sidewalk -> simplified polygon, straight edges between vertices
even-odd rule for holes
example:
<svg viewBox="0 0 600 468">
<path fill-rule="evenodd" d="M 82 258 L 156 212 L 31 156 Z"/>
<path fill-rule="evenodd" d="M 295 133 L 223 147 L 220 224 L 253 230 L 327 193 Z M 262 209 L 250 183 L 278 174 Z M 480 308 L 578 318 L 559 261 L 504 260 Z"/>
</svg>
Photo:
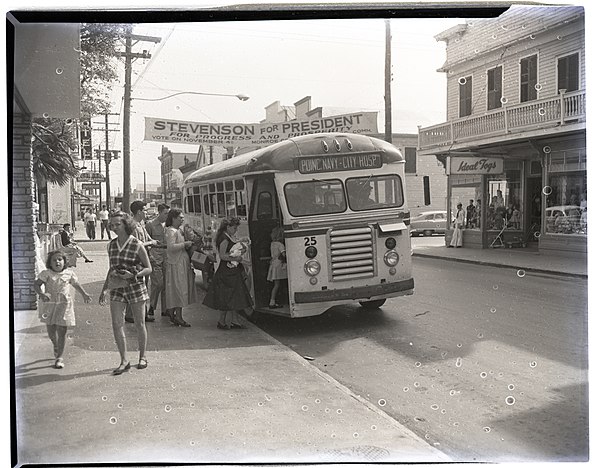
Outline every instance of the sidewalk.
<svg viewBox="0 0 600 468">
<path fill-rule="evenodd" d="M 35 311 L 15 311 L 15 387 L 17 411 L 16 428 L 19 464 L 114 463 L 204 463 L 439 462 L 451 460 L 383 412 L 250 323 L 247 330 L 222 331 L 216 328 L 217 312 L 198 304 L 184 309 L 184 317 L 193 326 L 186 329 L 172 326 L 166 317 L 156 316 L 156 322 L 147 324 L 149 368 L 138 371 L 134 325 L 126 324 L 131 372 L 118 376 L 110 375 L 119 360 L 111 329 L 109 310 L 98 305 L 97 300 L 108 264 L 102 242 L 91 242 L 84 247 L 94 263 L 79 263 L 75 271 L 85 288 L 95 299 L 89 306 L 76 296 L 77 326 L 68 332 L 64 370 L 54 369 L 51 345 Z"/>
<path fill-rule="evenodd" d="M 418 237 L 411 238 L 414 257 L 425 257 L 476 264 L 493 267 L 511 268 L 517 271 L 522 270 L 523 273 L 531 272 L 551 274 L 583 278 L 587 278 L 588 274 L 587 258 L 562 256 L 549 254 L 541 254 L 534 249 L 514 248 L 491 248 L 487 249 L 465 248 L 447 248 L 444 243 L 444 236 L 424 238 Z"/>
</svg>

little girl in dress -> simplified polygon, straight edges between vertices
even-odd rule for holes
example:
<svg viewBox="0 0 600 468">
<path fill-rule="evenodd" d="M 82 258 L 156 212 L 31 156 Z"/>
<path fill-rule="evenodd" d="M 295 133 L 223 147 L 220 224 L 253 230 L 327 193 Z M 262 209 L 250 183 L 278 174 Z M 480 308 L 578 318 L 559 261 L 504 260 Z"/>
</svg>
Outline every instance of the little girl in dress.
<svg viewBox="0 0 600 468">
<path fill-rule="evenodd" d="M 281 227 L 277 227 L 272 230 L 271 235 L 272 242 L 270 247 L 271 253 L 271 261 L 266 279 L 273 282 L 273 287 L 270 298 L 269 307 L 270 309 L 281 308 L 283 305 L 278 304 L 276 300 L 282 282 L 287 279 L 287 266 L 285 248 L 283 237 L 283 230 Z"/>
<path fill-rule="evenodd" d="M 39 318 L 46 326 L 48 335 L 54 347 L 55 368 L 60 369 L 64 368 L 63 354 L 65 346 L 65 339 L 68 326 L 75 326 L 74 302 L 70 286 L 71 284 L 83 297 L 85 303 L 90 303 L 92 299 L 79 283 L 76 274 L 67 265 L 67 257 L 62 251 L 53 251 L 48 254 L 46 265 L 47 269 L 40 273 L 34 283 L 34 288 L 41 300 L 39 307 Z"/>
</svg>

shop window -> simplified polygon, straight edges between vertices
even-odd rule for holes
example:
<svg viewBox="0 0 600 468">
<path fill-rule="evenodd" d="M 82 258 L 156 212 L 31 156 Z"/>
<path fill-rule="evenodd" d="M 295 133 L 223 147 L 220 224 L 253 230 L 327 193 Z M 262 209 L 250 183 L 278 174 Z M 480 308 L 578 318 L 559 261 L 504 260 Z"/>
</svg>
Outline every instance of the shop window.
<svg viewBox="0 0 600 468">
<path fill-rule="evenodd" d="M 487 76 L 488 90 L 488 102 L 487 109 L 490 110 L 496 109 L 501 107 L 502 89 L 502 66 L 499 66 L 492 69 L 488 70 Z"/>
<path fill-rule="evenodd" d="M 504 176 L 488 180 L 488 197 L 489 203 L 487 209 L 487 230 L 500 230 L 504 228 L 511 230 L 523 230 L 523 214 L 521 173 L 520 169 L 506 169 Z M 505 166 L 509 166 L 511 162 L 506 162 Z M 515 166 L 521 163 L 514 163 Z"/>
<path fill-rule="evenodd" d="M 462 77 L 459 81 L 459 117 L 465 117 L 471 115 L 472 111 L 472 77 L 471 76 L 467 77 Z"/>
<path fill-rule="evenodd" d="M 455 219 L 458 203 L 461 203 L 465 212 L 466 220 L 466 229 L 481 230 L 482 214 L 482 204 L 481 181 L 481 175 L 462 176 L 454 174 L 451 178 L 452 189 L 451 187 L 451 205 L 452 221 Z"/>
<path fill-rule="evenodd" d="M 587 192 L 586 177 L 584 173 L 579 174 L 561 174 L 551 175 L 549 179 L 549 185 L 545 187 L 542 192 L 546 199 L 545 221 L 546 233 L 567 234 L 587 234 Z"/>
<path fill-rule="evenodd" d="M 521 103 L 538 99 L 538 95 L 536 87 L 538 77 L 537 70 L 537 55 L 532 55 L 534 56 L 527 57 L 521 60 L 520 64 L 521 70 L 520 74 L 521 92 Z"/>
</svg>

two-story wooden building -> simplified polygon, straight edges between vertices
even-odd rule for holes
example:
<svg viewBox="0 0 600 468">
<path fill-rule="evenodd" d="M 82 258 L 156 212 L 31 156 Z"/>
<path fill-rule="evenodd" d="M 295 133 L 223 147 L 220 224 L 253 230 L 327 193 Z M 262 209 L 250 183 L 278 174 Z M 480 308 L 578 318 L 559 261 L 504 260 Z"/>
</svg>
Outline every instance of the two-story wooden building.
<svg viewBox="0 0 600 468">
<path fill-rule="evenodd" d="M 465 209 L 472 199 L 474 208 L 469 208 L 464 240 L 465 247 L 491 248 L 501 246 L 538 245 L 539 252 L 548 252 L 585 255 L 587 251 L 586 109 L 584 8 L 576 6 L 513 6 L 497 18 L 473 21 L 458 25 L 437 35 L 435 39 L 447 42 L 447 59 L 439 71 L 447 74 L 447 122 L 419 129 L 418 155 L 436 155 L 445 165 L 448 178 L 448 210 L 454 212 L 459 201 Z M 447 243 L 452 233 L 447 229 Z"/>
</svg>

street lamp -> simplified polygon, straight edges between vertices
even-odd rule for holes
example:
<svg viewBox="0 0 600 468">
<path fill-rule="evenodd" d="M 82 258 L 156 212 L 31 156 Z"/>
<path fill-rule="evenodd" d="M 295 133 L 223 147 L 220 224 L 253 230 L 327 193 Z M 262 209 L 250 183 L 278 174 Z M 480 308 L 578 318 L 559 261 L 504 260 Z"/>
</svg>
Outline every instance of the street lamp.
<svg viewBox="0 0 600 468">
<path fill-rule="evenodd" d="M 242 101 L 247 101 L 249 96 L 242 94 L 204 93 L 205 92 L 185 91 L 178 92 L 159 98 L 143 98 L 131 96 L 131 65 L 129 60 L 126 60 L 125 71 L 125 87 L 123 113 L 123 193 L 122 210 L 128 210 L 130 203 L 131 182 L 130 169 L 130 106 L 132 100 L 147 101 L 159 101 L 185 94 L 197 95 L 216 96 L 234 97 Z M 130 48 L 130 42 L 129 42 L 126 48 Z"/>
</svg>

